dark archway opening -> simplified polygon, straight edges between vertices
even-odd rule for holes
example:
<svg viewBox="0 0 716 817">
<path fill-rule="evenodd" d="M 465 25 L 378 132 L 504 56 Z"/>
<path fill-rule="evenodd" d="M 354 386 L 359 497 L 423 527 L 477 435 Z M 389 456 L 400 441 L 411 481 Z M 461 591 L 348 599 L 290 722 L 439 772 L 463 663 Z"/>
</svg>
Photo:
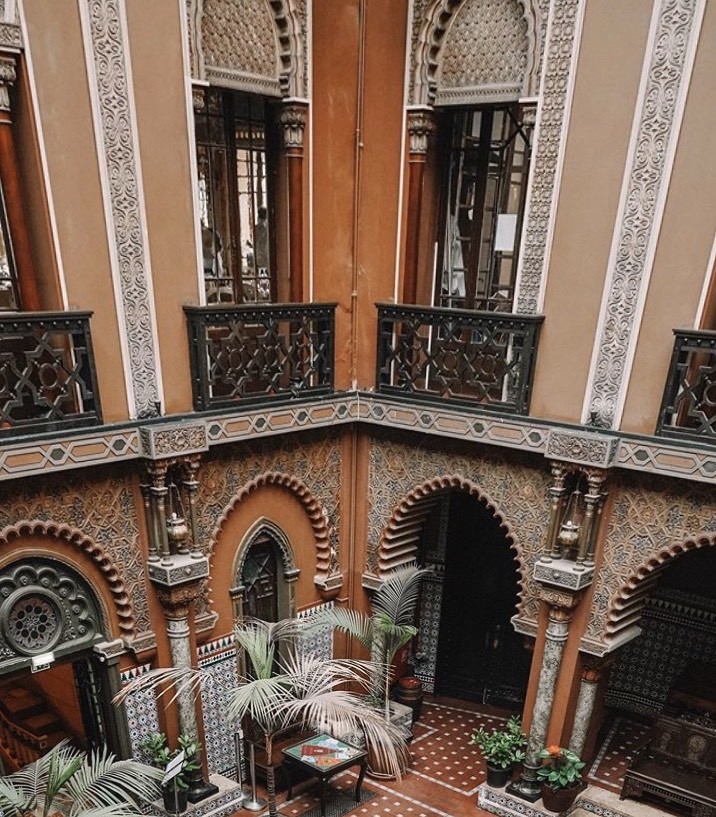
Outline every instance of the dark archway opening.
<svg viewBox="0 0 716 817">
<path fill-rule="evenodd" d="M 424 563 L 437 569 L 440 585 L 425 585 L 424 592 L 435 611 L 440 610 L 437 622 L 426 616 L 425 602 L 421 606 L 421 646 L 433 640 L 437 645 L 434 661 L 434 691 L 439 694 L 501 707 L 520 708 L 523 703 L 529 676 L 531 653 L 525 646 L 523 636 L 515 632 L 510 619 L 516 614 L 519 595 L 519 575 L 511 541 L 499 521 L 484 502 L 462 491 L 446 492 L 426 523 L 423 534 Z"/>
</svg>

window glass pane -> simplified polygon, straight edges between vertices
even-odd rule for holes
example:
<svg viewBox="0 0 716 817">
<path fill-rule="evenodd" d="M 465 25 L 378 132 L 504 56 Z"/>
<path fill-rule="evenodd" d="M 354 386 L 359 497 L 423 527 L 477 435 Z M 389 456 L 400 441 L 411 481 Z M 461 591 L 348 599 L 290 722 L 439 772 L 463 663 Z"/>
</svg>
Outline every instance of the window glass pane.
<svg viewBox="0 0 716 817">
<path fill-rule="evenodd" d="M 525 199 L 529 156 L 528 135 L 521 125 L 518 105 L 453 112 L 447 198 L 440 270 L 440 305 L 463 308 L 512 310 L 519 236 Z"/>
</svg>

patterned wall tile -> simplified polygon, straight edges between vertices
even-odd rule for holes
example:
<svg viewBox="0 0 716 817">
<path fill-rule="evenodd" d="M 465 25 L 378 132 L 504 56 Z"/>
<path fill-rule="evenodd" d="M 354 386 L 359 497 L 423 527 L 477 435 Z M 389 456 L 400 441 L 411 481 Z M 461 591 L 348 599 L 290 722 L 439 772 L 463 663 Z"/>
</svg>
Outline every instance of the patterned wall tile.
<svg viewBox="0 0 716 817">
<path fill-rule="evenodd" d="M 133 692 L 125 701 L 125 708 L 128 728 L 133 757 L 143 761 L 144 757 L 140 745 L 151 734 L 160 731 L 156 699 L 153 691 L 148 689 Z M 145 674 L 150 668 L 150 664 L 145 664 L 121 673 L 120 680 L 123 687 L 136 678 Z"/>
</svg>

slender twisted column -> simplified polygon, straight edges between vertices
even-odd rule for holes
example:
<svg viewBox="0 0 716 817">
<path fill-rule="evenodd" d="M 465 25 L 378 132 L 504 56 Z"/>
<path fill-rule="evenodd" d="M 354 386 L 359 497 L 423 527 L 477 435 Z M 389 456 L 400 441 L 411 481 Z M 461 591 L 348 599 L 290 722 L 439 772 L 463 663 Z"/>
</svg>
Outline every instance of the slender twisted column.
<svg viewBox="0 0 716 817">
<path fill-rule="evenodd" d="M 593 564 L 594 545 L 596 538 L 600 516 L 600 509 L 604 496 L 601 491 L 605 478 L 604 472 L 594 470 L 588 473 L 587 478 L 589 489 L 584 496 L 585 509 L 585 517 L 581 528 L 576 563 L 583 569 L 588 564 Z"/>
<path fill-rule="evenodd" d="M 557 540 L 557 535 L 566 493 L 565 480 L 567 469 L 565 465 L 559 462 L 551 462 L 551 470 L 553 481 L 549 489 L 550 505 L 550 518 L 542 557 L 542 561 L 549 561 L 553 558 L 557 558 L 561 555 L 560 546 Z"/>
</svg>

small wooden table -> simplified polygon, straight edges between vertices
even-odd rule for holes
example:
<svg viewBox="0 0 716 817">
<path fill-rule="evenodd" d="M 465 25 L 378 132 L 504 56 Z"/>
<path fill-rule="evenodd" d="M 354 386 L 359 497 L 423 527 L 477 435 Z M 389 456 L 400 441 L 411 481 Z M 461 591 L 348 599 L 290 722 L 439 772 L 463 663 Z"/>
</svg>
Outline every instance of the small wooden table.
<svg viewBox="0 0 716 817">
<path fill-rule="evenodd" d="M 360 792 L 367 766 L 367 752 L 326 734 L 319 734 L 282 750 L 283 755 L 291 762 L 306 770 L 319 779 L 320 791 L 321 816 L 325 817 L 325 794 L 327 781 L 336 774 L 358 764 L 361 768 L 356 787 L 355 796 L 356 802 L 360 802 Z M 289 782 L 288 799 L 292 798 L 292 782 L 290 769 L 287 769 Z"/>
</svg>

